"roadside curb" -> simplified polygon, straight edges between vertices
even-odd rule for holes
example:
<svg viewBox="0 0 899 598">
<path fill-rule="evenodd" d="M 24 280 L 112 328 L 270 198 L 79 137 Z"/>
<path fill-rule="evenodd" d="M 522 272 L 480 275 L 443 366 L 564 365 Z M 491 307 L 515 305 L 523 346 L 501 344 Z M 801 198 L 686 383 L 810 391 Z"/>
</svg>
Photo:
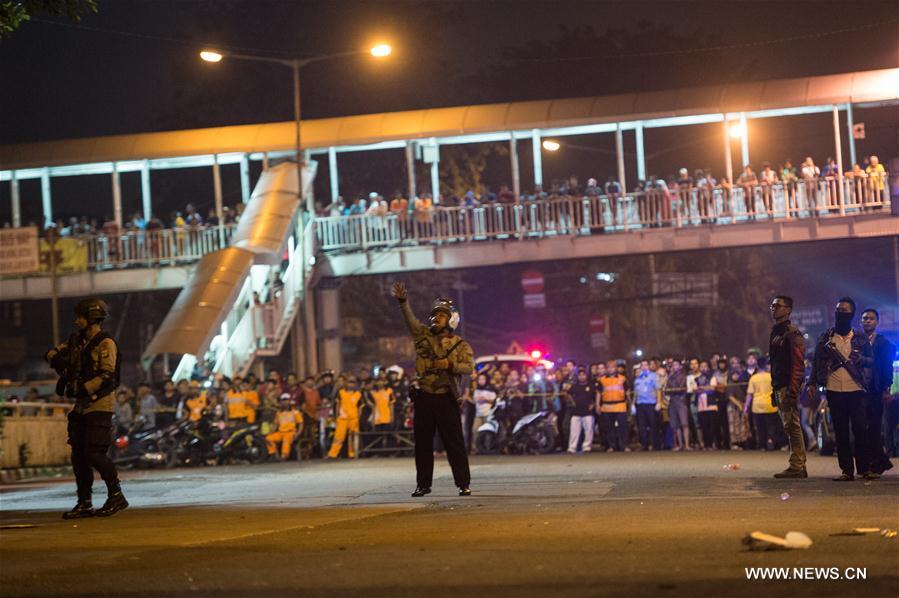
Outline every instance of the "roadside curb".
<svg viewBox="0 0 899 598">
<path fill-rule="evenodd" d="M 16 482 L 42 478 L 50 478 L 73 475 L 71 466 L 44 466 L 42 467 L 31 467 L 6 469 L 0 470 L 0 484 L 11 484 Z"/>
</svg>

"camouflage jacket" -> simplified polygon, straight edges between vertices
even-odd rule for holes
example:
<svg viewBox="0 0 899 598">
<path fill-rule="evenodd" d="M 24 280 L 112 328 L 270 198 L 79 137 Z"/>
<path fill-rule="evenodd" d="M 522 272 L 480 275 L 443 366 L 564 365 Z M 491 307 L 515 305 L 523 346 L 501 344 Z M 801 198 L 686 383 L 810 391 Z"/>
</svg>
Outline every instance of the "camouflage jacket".
<svg viewBox="0 0 899 598">
<path fill-rule="evenodd" d="M 400 305 L 405 321 L 414 341 L 416 354 L 416 368 L 418 384 L 424 392 L 439 394 L 449 392 L 456 398 L 461 397 L 461 386 L 463 377 L 472 375 L 474 368 L 473 352 L 471 346 L 459 336 L 453 335 L 444 336 L 432 334 L 427 326 L 421 323 L 414 315 L 407 301 L 402 301 Z M 436 370 L 433 363 L 442 358 L 449 360 L 449 370 Z"/>
<path fill-rule="evenodd" d="M 113 339 L 107 338 L 93 345 L 86 360 L 81 355 L 90 343 L 79 334 L 73 334 L 66 342 L 54 347 L 55 351 L 66 356 L 67 366 L 67 377 L 72 381 L 79 380 L 76 396 L 71 397 L 76 399 L 74 411 L 78 413 L 105 412 L 114 412 L 115 408 L 114 398 L 115 386 L 106 381 L 115 377 L 117 361 L 119 357 L 117 345 Z M 81 370 L 85 360 L 90 366 L 88 372 Z"/>
</svg>

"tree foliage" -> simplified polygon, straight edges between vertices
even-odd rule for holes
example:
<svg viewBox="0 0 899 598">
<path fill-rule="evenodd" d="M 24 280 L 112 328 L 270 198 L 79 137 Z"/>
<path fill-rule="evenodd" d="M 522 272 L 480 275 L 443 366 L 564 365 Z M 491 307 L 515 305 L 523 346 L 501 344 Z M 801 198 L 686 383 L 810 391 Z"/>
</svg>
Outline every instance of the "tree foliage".
<svg viewBox="0 0 899 598">
<path fill-rule="evenodd" d="M 31 20 L 33 15 L 41 13 L 51 16 L 64 16 L 73 21 L 80 21 L 83 15 L 97 12 L 97 5 L 96 0 L 21 0 L 19 1 L 6 1 L 0 2 L 0 39 L 9 37 L 25 22 Z"/>
</svg>

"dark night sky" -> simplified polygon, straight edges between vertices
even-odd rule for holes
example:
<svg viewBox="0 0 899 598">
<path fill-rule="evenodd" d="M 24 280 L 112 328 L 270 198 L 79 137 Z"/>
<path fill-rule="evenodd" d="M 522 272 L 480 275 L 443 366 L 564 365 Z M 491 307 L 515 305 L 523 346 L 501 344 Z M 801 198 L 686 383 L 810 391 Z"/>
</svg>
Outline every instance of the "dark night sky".
<svg viewBox="0 0 899 598">
<path fill-rule="evenodd" d="M 206 43 L 275 56 L 313 55 L 363 47 L 376 37 L 391 40 L 397 55 L 377 65 L 369 58 L 331 61 L 304 69 L 304 115 L 308 118 L 537 97 L 550 98 L 759 78 L 774 78 L 890 67 L 899 65 L 899 4 L 895 2 L 497 2 L 198 0 L 98 0 L 99 13 L 85 17 L 80 28 L 43 21 L 28 23 L 0 46 L 3 114 L 0 139 L 3 143 L 291 119 L 292 113 L 289 72 L 274 65 L 234 62 L 213 67 L 198 60 L 195 52 Z M 640 20 L 656 29 L 670 28 L 671 35 L 647 34 L 617 51 L 608 29 L 638 33 Z M 618 57 L 608 55 L 681 50 L 706 46 L 743 46 L 688 54 Z M 508 49 L 533 50 L 525 60 L 508 58 Z"/>
<path fill-rule="evenodd" d="M 272 56 L 307 56 L 368 47 L 376 38 L 389 40 L 397 51 L 388 61 L 377 62 L 368 57 L 330 61 L 309 66 L 303 72 L 303 111 L 306 118 L 524 99 L 569 97 L 864 70 L 899 66 L 899 2 L 545 2 L 317 0 L 98 0 L 99 10 L 78 24 L 39 16 L 0 44 L 0 143 L 5 143 L 287 120 L 292 118 L 290 71 L 275 65 L 231 61 L 212 66 L 197 59 L 197 50 L 207 45 Z M 759 122 L 751 137 L 752 159 L 778 161 L 812 154 L 820 163 L 833 149 L 829 114 Z M 683 165 L 723 172 L 723 157 L 715 126 L 650 130 L 646 136 L 648 170 L 664 177 Z M 341 189 L 345 196 L 376 190 L 389 194 L 404 181 L 401 151 L 341 157 Z M 576 142 L 601 152 L 572 151 L 545 158 L 545 178 L 605 176 L 615 171 L 612 135 L 581 136 Z M 61 217 L 84 212 L 99 218 L 112 207 L 108 177 L 77 177 L 77 181 L 54 179 L 54 208 Z M 183 207 L 186 195 L 204 207 L 212 204 L 211 176 L 174 171 L 154 175 L 154 203 L 162 214 Z M 895 107 L 857 112 L 856 121 L 866 121 L 870 138 L 859 144 L 859 154 L 899 155 L 899 120 Z M 28 180 L 22 186 L 24 220 L 40 218 L 39 186 Z M 485 178 L 493 188 L 510 180 L 508 158 L 492 157 Z M 126 214 L 140 205 L 136 177 L 124 177 Z M 240 197 L 237 172 L 225 171 L 226 204 Z M 0 185 L 0 221 L 9 219 L 8 189 Z M 316 195 L 326 197 L 327 170 L 321 168 Z M 522 167 L 523 188 L 532 186 L 531 169 Z M 529 147 L 520 148 L 522 165 L 531 160 Z M 630 135 L 625 137 L 625 151 L 633 151 Z"/>
</svg>

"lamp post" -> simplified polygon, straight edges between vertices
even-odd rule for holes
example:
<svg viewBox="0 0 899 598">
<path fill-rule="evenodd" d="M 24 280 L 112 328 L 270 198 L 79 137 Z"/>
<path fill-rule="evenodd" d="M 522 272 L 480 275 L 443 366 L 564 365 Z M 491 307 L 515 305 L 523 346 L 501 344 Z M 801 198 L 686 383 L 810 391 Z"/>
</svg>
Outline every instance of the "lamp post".
<svg viewBox="0 0 899 598">
<path fill-rule="evenodd" d="M 200 56 L 205 62 L 216 63 L 221 62 L 224 58 L 262 62 L 277 64 L 290 68 L 292 73 L 294 117 L 295 123 L 295 147 L 298 177 L 298 200 L 302 200 L 303 192 L 302 170 L 304 162 L 301 146 L 301 94 L 300 69 L 312 63 L 333 59 L 359 55 L 368 53 L 377 58 L 388 57 L 392 52 L 391 46 L 387 44 L 378 44 L 367 50 L 348 51 L 306 58 L 299 58 L 283 59 L 254 55 L 234 53 L 227 53 L 214 50 L 204 50 L 200 52 Z M 314 215 L 314 199 L 310 196 L 307 200 L 306 208 L 310 216 Z"/>
<path fill-rule="evenodd" d="M 290 68 L 292 73 L 295 132 L 295 147 L 297 168 L 298 202 L 303 200 L 303 171 L 304 161 L 301 145 L 301 96 L 300 69 L 315 62 L 358 55 L 368 53 L 377 58 L 387 57 L 393 52 L 389 44 L 379 44 L 367 50 L 350 51 L 305 58 L 282 59 L 246 54 L 228 53 L 212 50 L 202 50 L 199 56 L 205 61 L 213 63 L 221 62 L 225 58 L 278 64 Z M 300 251 L 302 257 L 303 293 L 300 302 L 298 321 L 302 321 L 302 337 L 305 348 L 303 352 L 306 372 L 311 374 L 317 367 L 317 357 L 314 352 L 317 341 L 314 320 L 314 308 L 306 288 L 305 275 L 309 257 Z M 310 219 L 314 219 L 315 212 L 314 199 L 311 195 L 306 198 L 306 209 Z M 299 362 L 298 353 L 295 349 L 294 356 Z M 305 238 L 299 241 L 305 247 Z"/>
</svg>

